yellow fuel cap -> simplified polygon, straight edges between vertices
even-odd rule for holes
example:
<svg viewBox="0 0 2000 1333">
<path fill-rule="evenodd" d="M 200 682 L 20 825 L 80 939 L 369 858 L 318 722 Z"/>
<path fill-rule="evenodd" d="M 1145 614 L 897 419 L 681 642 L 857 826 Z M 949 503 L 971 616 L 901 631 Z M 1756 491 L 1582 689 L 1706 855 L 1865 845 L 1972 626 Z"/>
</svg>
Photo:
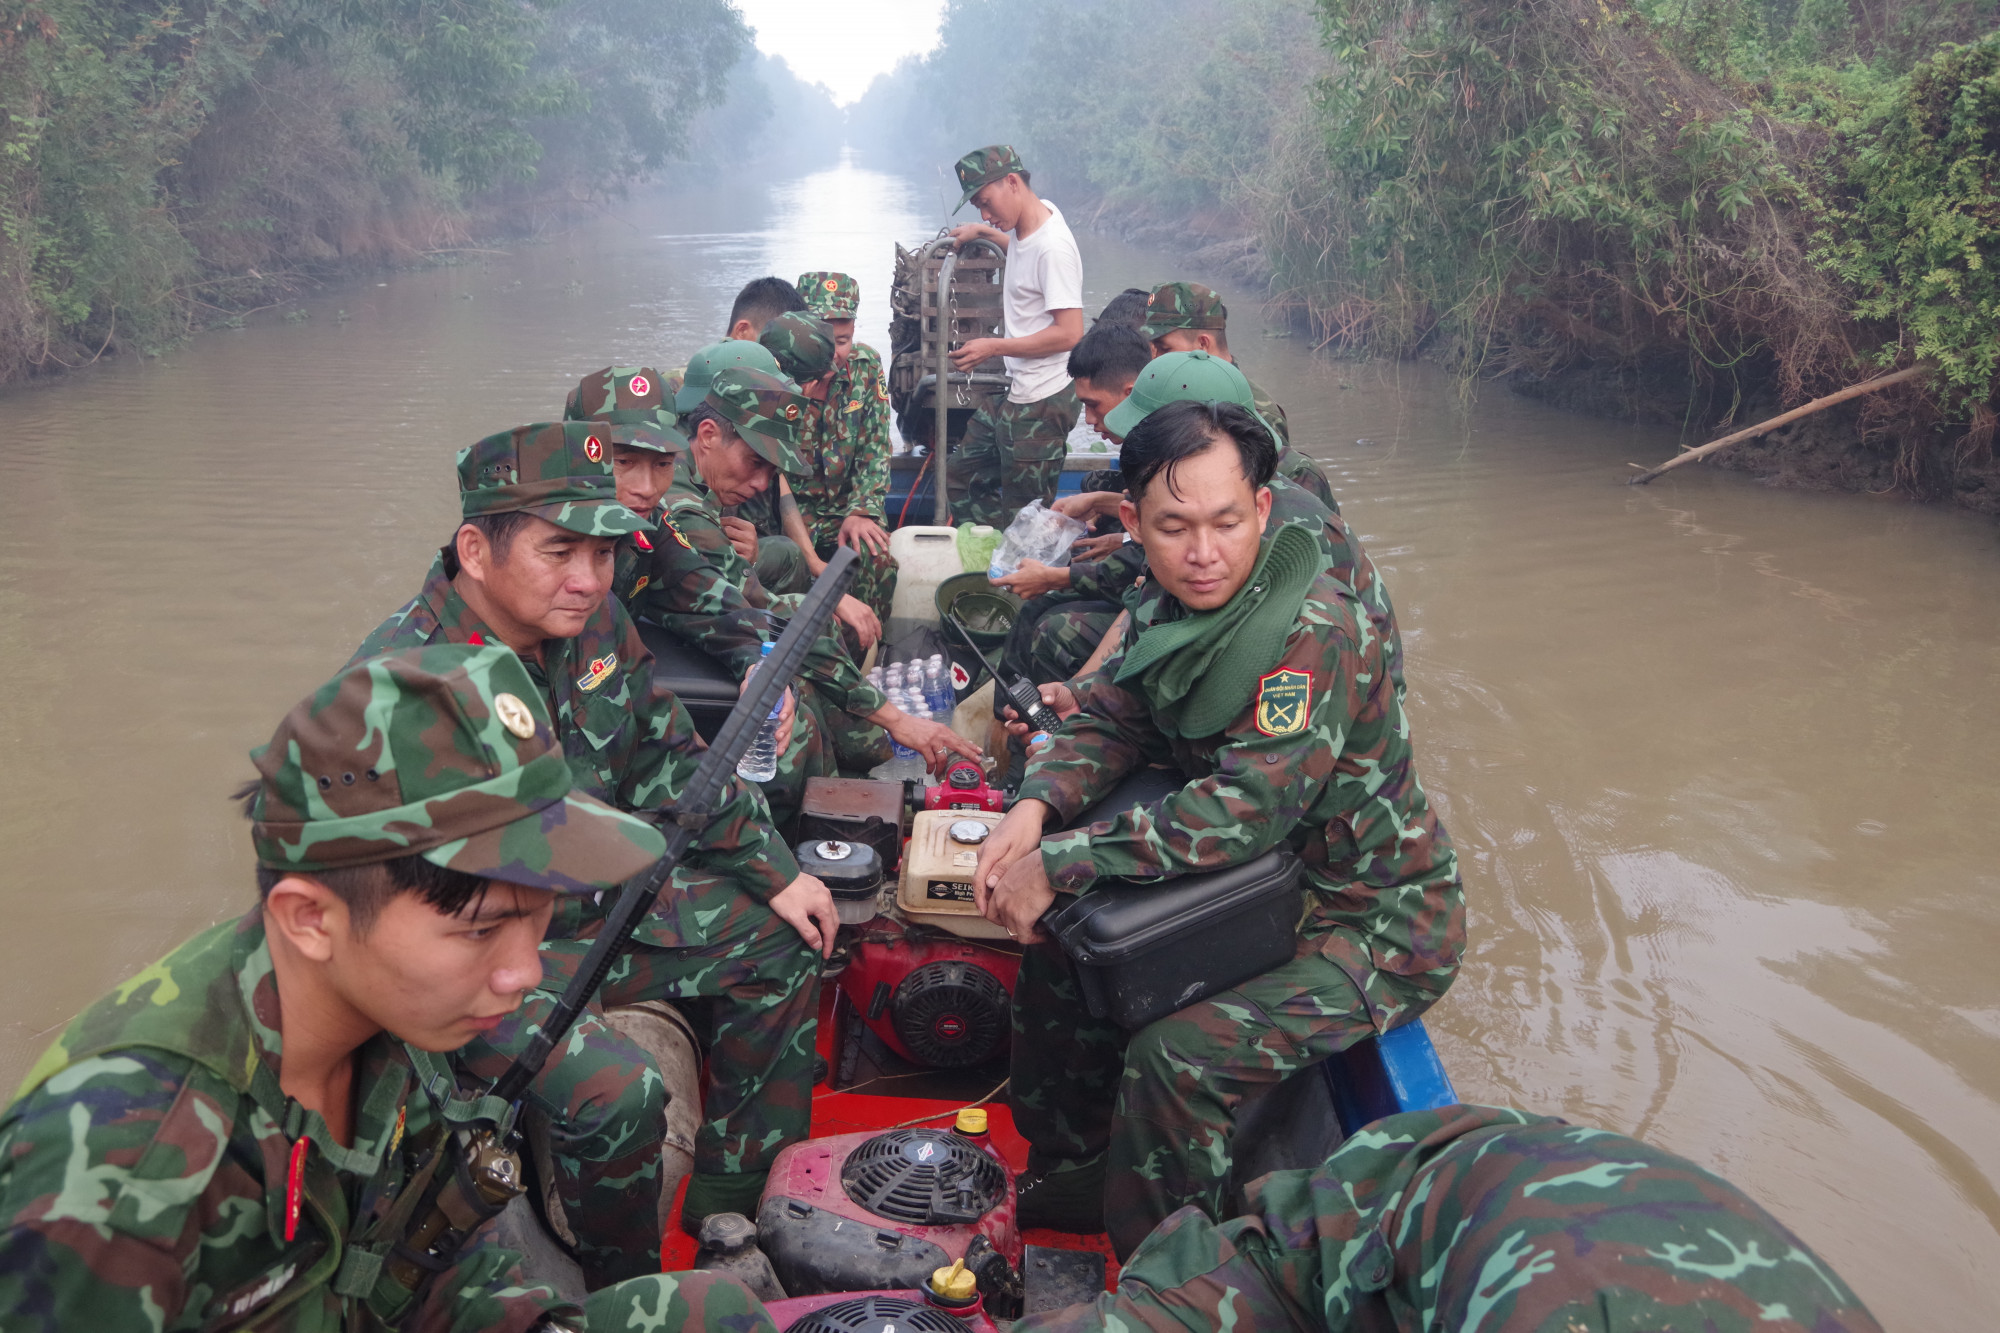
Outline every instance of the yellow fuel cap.
<svg viewBox="0 0 2000 1333">
<path fill-rule="evenodd" d="M 982 1135 L 988 1133 L 988 1112 L 982 1107 L 967 1107 L 958 1112 L 955 1125 L 956 1131 L 962 1134 L 973 1135 Z"/>
</svg>

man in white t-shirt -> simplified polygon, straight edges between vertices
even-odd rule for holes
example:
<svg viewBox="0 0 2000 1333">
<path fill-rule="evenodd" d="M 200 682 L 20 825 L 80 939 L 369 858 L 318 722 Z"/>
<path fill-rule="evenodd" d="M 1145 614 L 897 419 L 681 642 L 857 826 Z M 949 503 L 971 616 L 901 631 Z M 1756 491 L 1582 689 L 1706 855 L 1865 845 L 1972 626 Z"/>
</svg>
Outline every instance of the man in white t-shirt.
<svg viewBox="0 0 2000 1333">
<path fill-rule="evenodd" d="M 1030 500 L 1052 501 L 1079 408 L 1067 369 L 1067 356 L 1083 335 L 1081 265 L 1075 239 L 1058 209 L 1035 195 L 1017 152 L 1010 146 L 996 145 L 970 152 L 955 165 L 967 201 L 976 204 L 985 223 L 958 226 L 951 235 L 961 244 L 976 237 L 994 241 L 1008 253 L 1003 289 L 1004 337 L 972 339 L 951 354 L 955 367 L 967 372 L 996 355 L 1003 358 L 1011 384 L 1005 402 L 976 412 L 951 457 L 948 486 L 953 520 L 1005 527 Z"/>
</svg>

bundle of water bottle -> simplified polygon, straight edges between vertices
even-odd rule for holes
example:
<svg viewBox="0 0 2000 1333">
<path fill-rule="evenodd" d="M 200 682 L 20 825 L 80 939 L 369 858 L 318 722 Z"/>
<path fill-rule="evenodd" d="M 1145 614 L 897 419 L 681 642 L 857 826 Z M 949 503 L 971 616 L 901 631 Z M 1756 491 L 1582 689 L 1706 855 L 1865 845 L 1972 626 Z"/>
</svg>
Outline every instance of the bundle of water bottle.
<svg viewBox="0 0 2000 1333">
<path fill-rule="evenodd" d="M 914 717 L 949 722 L 956 704 L 949 666 L 941 652 L 928 656 L 877 665 L 868 672 L 868 680 L 884 693 L 893 706 Z M 916 752 L 896 742 L 892 742 L 895 759 L 900 760 L 917 757 Z"/>
</svg>

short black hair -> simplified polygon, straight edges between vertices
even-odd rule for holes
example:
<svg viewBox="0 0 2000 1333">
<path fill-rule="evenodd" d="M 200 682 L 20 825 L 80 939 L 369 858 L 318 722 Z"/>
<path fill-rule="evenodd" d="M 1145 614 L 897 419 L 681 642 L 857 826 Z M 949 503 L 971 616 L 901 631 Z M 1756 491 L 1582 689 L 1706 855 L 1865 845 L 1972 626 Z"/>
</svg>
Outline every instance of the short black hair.
<svg viewBox="0 0 2000 1333">
<path fill-rule="evenodd" d="M 1182 401 L 1171 403 L 1150 413 L 1125 436 L 1120 454 L 1120 467 L 1129 497 L 1138 504 L 1153 478 L 1165 471 L 1169 488 L 1173 488 L 1173 471 L 1180 462 L 1207 449 L 1218 434 L 1229 437 L 1237 449 L 1244 475 L 1254 489 L 1266 486 L 1274 475 L 1278 452 L 1274 439 L 1252 412 L 1234 403 Z"/>
<path fill-rule="evenodd" d="M 807 306 L 794 284 L 776 276 L 754 278 L 739 293 L 732 307 L 725 330 L 733 329 L 739 321 L 747 319 L 760 329 L 771 320 L 784 313 L 807 310 Z"/>
<path fill-rule="evenodd" d="M 1153 359 L 1150 345 L 1137 328 L 1120 323 L 1105 323 L 1100 321 L 1088 330 L 1070 352 L 1066 370 L 1072 379 L 1083 378 L 1100 384 L 1134 380 Z"/>
<path fill-rule="evenodd" d="M 679 426 L 691 442 L 703 421 L 713 421 L 725 436 L 735 438 L 738 433 L 734 424 L 718 410 L 710 406 L 705 401 L 679 416 Z"/>
<path fill-rule="evenodd" d="M 519 510 L 499 513 L 475 515 L 463 519 L 461 524 L 473 526 L 484 535 L 497 563 L 505 563 L 509 556 L 514 539 L 527 524 L 530 514 Z"/>
<path fill-rule="evenodd" d="M 1100 325 L 1121 324 L 1136 330 L 1144 326 L 1151 293 L 1146 289 L 1128 288 L 1110 300 L 1097 317 L 1095 322 Z"/>
</svg>

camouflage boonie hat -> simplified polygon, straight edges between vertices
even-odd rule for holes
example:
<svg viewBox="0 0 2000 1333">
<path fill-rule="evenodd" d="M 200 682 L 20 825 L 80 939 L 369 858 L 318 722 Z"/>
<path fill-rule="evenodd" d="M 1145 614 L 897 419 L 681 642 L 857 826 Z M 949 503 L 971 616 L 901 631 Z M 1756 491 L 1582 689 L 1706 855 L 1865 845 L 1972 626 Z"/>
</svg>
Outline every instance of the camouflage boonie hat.
<svg viewBox="0 0 2000 1333">
<path fill-rule="evenodd" d="M 1248 410 L 1277 441 L 1277 435 L 1255 408 L 1254 394 L 1245 375 L 1232 363 L 1202 351 L 1170 353 L 1154 358 L 1138 376 L 1127 398 L 1104 416 L 1104 433 L 1122 439 L 1151 413 L 1171 403 L 1181 401 L 1234 403 Z"/>
<path fill-rule="evenodd" d="M 1013 173 L 1023 173 L 1025 168 L 1015 149 L 1009 145 L 994 145 L 975 150 L 960 158 L 954 167 L 963 191 L 962 198 L 954 213 L 960 210 L 980 188 Z"/>
<path fill-rule="evenodd" d="M 741 368 L 777 375 L 783 374 L 775 357 L 758 342 L 733 339 L 727 339 L 699 350 L 690 360 L 672 406 L 676 412 L 685 415 L 703 402 L 714 375 L 726 369 Z"/>
<path fill-rule="evenodd" d="M 566 421 L 592 421 L 643 426 L 656 433 L 656 438 L 640 438 L 618 442 L 663 453 L 679 453 L 687 443 L 674 414 L 665 405 L 663 380 L 658 371 L 650 367 L 607 367 L 583 377 L 567 398 L 564 416 Z"/>
<path fill-rule="evenodd" d="M 260 866 L 305 873 L 358 866 L 414 854 L 438 866 L 489 879 L 579 895 L 609 889 L 645 870 L 664 853 L 664 838 L 646 822 L 572 790 L 569 767 L 538 690 L 520 659 L 503 645 L 451 644 L 389 653 L 349 667 L 288 713 L 269 743 L 251 753 L 261 778 L 252 803 L 253 843 Z"/>
<path fill-rule="evenodd" d="M 653 524 L 618 503 L 610 463 L 610 446 L 617 443 L 664 449 L 664 440 L 646 427 L 592 422 L 549 423 L 545 421 L 491 435 L 458 452 L 457 465 L 463 517 L 521 511 L 541 517 L 564 529 L 589 536 L 619 536 L 652 529 Z"/>
<path fill-rule="evenodd" d="M 796 284 L 801 297 L 812 314 L 824 320 L 845 319 L 850 320 L 858 318 L 859 293 L 857 281 L 848 274 L 829 271 L 812 271 L 800 275 Z"/>
<path fill-rule="evenodd" d="M 835 338 L 832 330 L 823 320 L 808 312 L 789 312 L 775 317 L 767 325 L 757 341 L 776 358 L 781 373 L 798 384 L 805 385 L 829 373 L 835 365 Z"/>
<path fill-rule="evenodd" d="M 797 451 L 798 434 L 811 403 L 795 391 L 790 382 L 777 376 L 746 369 L 730 369 L 716 374 L 703 401 L 729 421 L 757 455 L 787 474 L 800 475 L 806 471 Z"/>
<path fill-rule="evenodd" d="M 1141 328 L 1141 334 L 1151 342 L 1174 330 L 1226 330 L 1227 310 L 1219 294 L 1203 285 L 1186 282 L 1171 282 L 1155 287 L 1148 298 L 1145 324 Z"/>
</svg>

